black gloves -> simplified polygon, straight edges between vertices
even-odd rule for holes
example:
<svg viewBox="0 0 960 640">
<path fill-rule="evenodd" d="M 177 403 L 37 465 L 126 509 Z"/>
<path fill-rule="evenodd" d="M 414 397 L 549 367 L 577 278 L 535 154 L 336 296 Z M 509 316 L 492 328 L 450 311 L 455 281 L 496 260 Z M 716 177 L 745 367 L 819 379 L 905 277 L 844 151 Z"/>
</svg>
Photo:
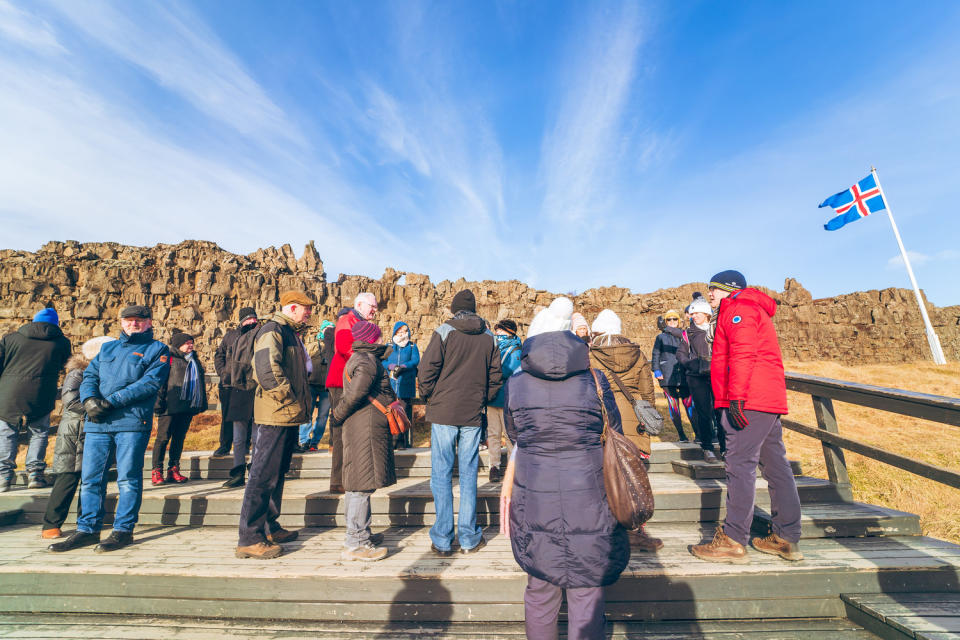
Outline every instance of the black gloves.
<svg viewBox="0 0 960 640">
<path fill-rule="evenodd" d="M 741 430 L 750 424 L 749 423 L 744 413 L 745 400 L 731 400 L 729 405 L 728 416 L 732 427 L 737 430 Z"/>
<path fill-rule="evenodd" d="M 662 316 L 658 316 L 656 321 L 657 327 L 658 330 L 663 331 L 665 330 L 667 326 L 665 320 Z"/>
<path fill-rule="evenodd" d="M 90 397 L 84 403 L 84 408 L 90 421 L 96 423 L 102 423 L 105 419 L 107 415 L 113 408 L 111 404 L 102 398 Z"/>
</svg>

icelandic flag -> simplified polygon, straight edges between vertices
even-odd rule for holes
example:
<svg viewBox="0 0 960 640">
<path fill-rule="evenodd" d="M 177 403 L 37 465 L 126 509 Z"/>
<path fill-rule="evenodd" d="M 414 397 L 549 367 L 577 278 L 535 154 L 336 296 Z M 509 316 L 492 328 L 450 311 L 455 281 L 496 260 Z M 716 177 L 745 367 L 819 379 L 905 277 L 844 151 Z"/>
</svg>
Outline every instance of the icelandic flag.
<svg viewBox="0 0 960 640">
<path fill-rule="evenodd" d="M 828 198 L 819 205 L 820 208 L 828 206 L 833 208 L 837 215 L 824 225 L 825 230 L 836 230 L 851 222 L 855 221 L 886 208 L 886 204 L 872 171 L 868 176 L 851 187 Z"/>
</svg>

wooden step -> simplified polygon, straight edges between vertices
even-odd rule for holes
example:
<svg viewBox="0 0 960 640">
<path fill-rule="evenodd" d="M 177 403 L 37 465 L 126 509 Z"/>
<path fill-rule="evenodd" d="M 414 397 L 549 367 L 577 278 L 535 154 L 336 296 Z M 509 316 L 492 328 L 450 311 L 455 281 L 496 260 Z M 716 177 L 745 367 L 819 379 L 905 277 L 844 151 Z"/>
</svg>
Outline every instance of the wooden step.
<svg viewBox="0 0 960 640">
<path fill-rule="evenodd" d="M 197 452 L 184 452 L 181 456 L 180 472 L 191 479 L 227 479 L 233 463 L 233 456 L 221 456 L 213 457 L 209 451 Z M 659 443 L 653 443 L 651 458 L 647 467 L 650 473 L 673 473 L 672 462 L 679 460 L 702 460 L 702 451 L 698 446 L 688 443 Z M 292 476 L 302 479 L 329 479 L 332 457 L 328 450 L 302 454 L 294 454 L 291 463 Z M 429 447 L 394 451 L 396 469 L 398 477 L 430 477 L 431 464 Z M 484 476 L 490 465 L 488 453 L 484 450 L 480 455 L 479 469 Z M 149 479 L 152 469 L 152 454 L 147 452 L 144 465 L 144 477 Z M 506 463 L 506 448 L 502 452 L 501 469 Z"/>
<path fill-rule="evenodd" d="M 830 504 L 832 503 L 809 504 L 803 505 L 801 522 L 803 539 L 829 537 L 900 536 L 914 536 L 922 534 L 919 516 L 879 506 L 856 502 Z M 756 535 L 765 536 L 770 533 L 772 524 L 771 517 L 768 511 L 758 507 L 755 511 L 753 528 Z"/>
<path fill-rule="evenodd" d="M 408 623 L 309 622 L 264 620 L 197 619 L 175 617 L 66 614 L 47 614 L 40 619 L 32 614 L 8 614 L 0 617 L 0 636 L 20 637 L 73 638 L 80 640 L 166 640 L 170 638 L 181 640 L 221 640 L 225 637 L 238 638 L 312 638 L 322 640 L 358 640 L 372 638 L 395 640 L 421 640 L 428 638 L 459 640 L 524 640 L 524 623 L 491 621 L 484 622 Z M 651 640 L 769 640 L 773 637 L 782 640 L 877 640 L 877 636 L 844 618 L 796 619 L 681 622 L 613 622 L 608 624 L 605 638 L 609 640 L 645 639 Z M 560 639 L 567 639 L 565 622 L 560 623 Z"/>
<path fill-rule="evenodd" d="M 492 529 L 485 530 L 488 544 L 480 553 L 440 558 L 432 553 L 426 528 L 392 528 L 384 532 L 388 558 L 371 564 L 341 561 L 343 530 L 306 529 L 298 540 L 285 546 L 287 553 L 271 562 L 235 559 L 236 529 L 211 527 L 137 527 L 135 544 L 114 553 L 95 554 L 88 548 L 60 554 L 49 553 L 36 528 L 19 526 L 0 530 L 0 613 L 67 613 L 174 616 L 205 618 L 445 623 L 487 621 L 520 622 L 523 618 L 522 598 L 527 576 L 515 563 L 508 539 Z M 908 594 L 919 590 L 957 592 L 960 546 L 924 537 L 890 538 L 820 539 L 803 542 L 804 562 L 792 563 L 751 551 L 748 565 L 725 565 L 700 561 L 689 554 L 688 547 L 712 536 L 713 528 L 697 524 L 648 525 L 650 534 L 664 539 L 665 547 L 657 554 L 635 552 L 620 581 L 608 588 L 606 611 L 611 621 L 728 620 L 776 618 L 845 617 L 841 593 Z"/>
<path fill-rule="evenodd" d="M 725 479 L 725 464 L 721 461 L 712 464 L 702 460 L 676 460 L 671 463 L 673 471 L 685 476 L 698 479 Z M 792 460 L 790 462 L 794 476 L 802 476 L 802 466 L 800 462 Z M 758 475 L 762 472 L 758 468 Z"/>
<path fill-rule="evenodd" d="M 855 624 L 860 625 L 886 640 L 943 640 L 960 638 L 960 592 L 933 592 L 927 591 L 922 593 L 840 594 L 846 606 L 848 618 Z"/>
<path fill-rule="evenodd" d="M 145 486 L 139 522 L 147 524 L 231 526 L 236 524 L 242 504 L 243 488 L 229 489 L 221 487 L 220 481 L 200 480 L 178 485 Z M 650 474 L 657 504 L 653 522 L 716 522 L 723 517 L 725 506 L 725 484 L 715 480 L 694 480 L 674 474 Z M 432 525 L 435 511 L 428 478 L 399 479 L 396 485 L 374 492 L 371 501 L 373 520 L 376 525 L 407 526 Z M 281 520 L 284 526 L 344 526 L 342 495 L 329 493 L 328 480 L 289 480 L 285 486 Z M 24 523 L 40 523 L 50 489 L 29 490 L 19 488 L 0 495 L 0 509 L 22 509 Z M 500 486 L 482 480 L 478 488 L 477 510 L 479 522 L 486 525 L 498 524 Z M 799 493 L 804 503 L 836 502 L 836 488 L 826 480 L 801 477 L 797 479 Z M 770 504 L 764 480 L 758 478 L 756 504 L 762 508 Z M 116 504 L 116 487 L 112 483 L 108 487 L 106 509 L 108 524 Z M 454 509 L 458 509 L 459 489 L 454 487 Z M 68 521 L 73 522 L 76 516 L 74 508 Z"/>
</svg>

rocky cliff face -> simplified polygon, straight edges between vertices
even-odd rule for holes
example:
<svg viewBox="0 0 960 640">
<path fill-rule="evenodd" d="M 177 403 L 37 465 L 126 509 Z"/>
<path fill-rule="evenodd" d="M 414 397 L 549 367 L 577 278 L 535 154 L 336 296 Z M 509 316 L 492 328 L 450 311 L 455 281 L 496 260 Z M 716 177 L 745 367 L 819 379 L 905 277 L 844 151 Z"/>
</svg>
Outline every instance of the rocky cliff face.
<svg viewBox="0 0 960 640">
<path fill-rule="evenodd" d="M 76 346 L 92 336 L 119 333 L 118 311 L 129 303 L 152 306 L 157 337 L 167 340 L 175 327 L 195 335 L 202 359 L 209 363 L 224 331 L 236 325 L 238 308 L 252 305 L 263 318 L 276 310 L 280 291 L 301 287 L 319 300 L 311 324 L 317 327 L 322 319 L 331 319 L 361 291 L 373 291 L 381 306 L 377 321 L 387 336 L 396 320 L 406 321 L 423 349 L 431 333 L 449 315 L 448 308 L 454 293 L 467 286 L 476 294 L 479 314 L 491 321 L 512 317 L 525 329 L 538 306 L 546 306 L 557 294 L 534 289 L 520 282 L 431 282 L 428 276 L 388 269 L 379 280 L 349 275 L 329 283 L 312 241 L 298 259 L 290 246 L 262 249 L 245 257 L 229 253 L 211 242 L 195 241 L 146 248 L 107 243 L 50 242 L 35 253 L 0 250 L 0 335 L 16 329 L 48 302 L 56 308 L 65 333 Z M 764 290 L 780 303 L 775 319 L 785 359 L 803 360 L 829 359 L 853 362 L 893 362 L 930 358 L 922 323 L 912 292 L 904 289 L 860 292 L 816 300 L 795 280 L 787 279 L 782 292 Z M 669 308 L 683 308 L 696 290 L 706 293 L 706 283 L 695 283 L 640 295 L 618 287 L 593 288 L 575 297 L 576 307 L 591 321 L 603 307 L 619 313 L 627 335 L 650 349 L 657 333 L 655 318 Z M 927 308 L 949 360 L 960 359 L 960 306 L 941 308 L 928 304 Z"/>
</svg>

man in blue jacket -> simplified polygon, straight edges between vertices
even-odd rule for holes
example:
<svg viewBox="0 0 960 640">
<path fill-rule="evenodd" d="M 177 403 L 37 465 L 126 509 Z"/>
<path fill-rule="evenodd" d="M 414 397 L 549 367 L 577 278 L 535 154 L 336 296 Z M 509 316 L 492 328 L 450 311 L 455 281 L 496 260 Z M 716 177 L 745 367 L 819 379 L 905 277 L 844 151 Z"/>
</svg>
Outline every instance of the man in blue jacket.
<svg viewBox="0 0 960 640">
<path fill-rule="evenodd" d="M 50 545 L 49 550 L 59 552 L 96 544 L 94 551 L 105 552 L 122 548 L 133 542 L 132 531 L 138 519 L 142 496 L 144 453 L 152 430 L 153 409 L 159 389 L 166 384 L 169 373 L 169 352 L 167 346 L 153 338 L 151 311 L 147 306 L 133 305 L 123 309 L 120 314 L 122 332 L 118 340 L 105 344 L 85 371 L 79 394 L 87 414 L 83 455 L 80 497 L 81 510 L 78 516 L 76 532 L 64 541 Z M 118 497 L 112 532 L 106 540 L 100 542 L 110 454 L 114 449 L 116 454 Z"/>
</svg>

